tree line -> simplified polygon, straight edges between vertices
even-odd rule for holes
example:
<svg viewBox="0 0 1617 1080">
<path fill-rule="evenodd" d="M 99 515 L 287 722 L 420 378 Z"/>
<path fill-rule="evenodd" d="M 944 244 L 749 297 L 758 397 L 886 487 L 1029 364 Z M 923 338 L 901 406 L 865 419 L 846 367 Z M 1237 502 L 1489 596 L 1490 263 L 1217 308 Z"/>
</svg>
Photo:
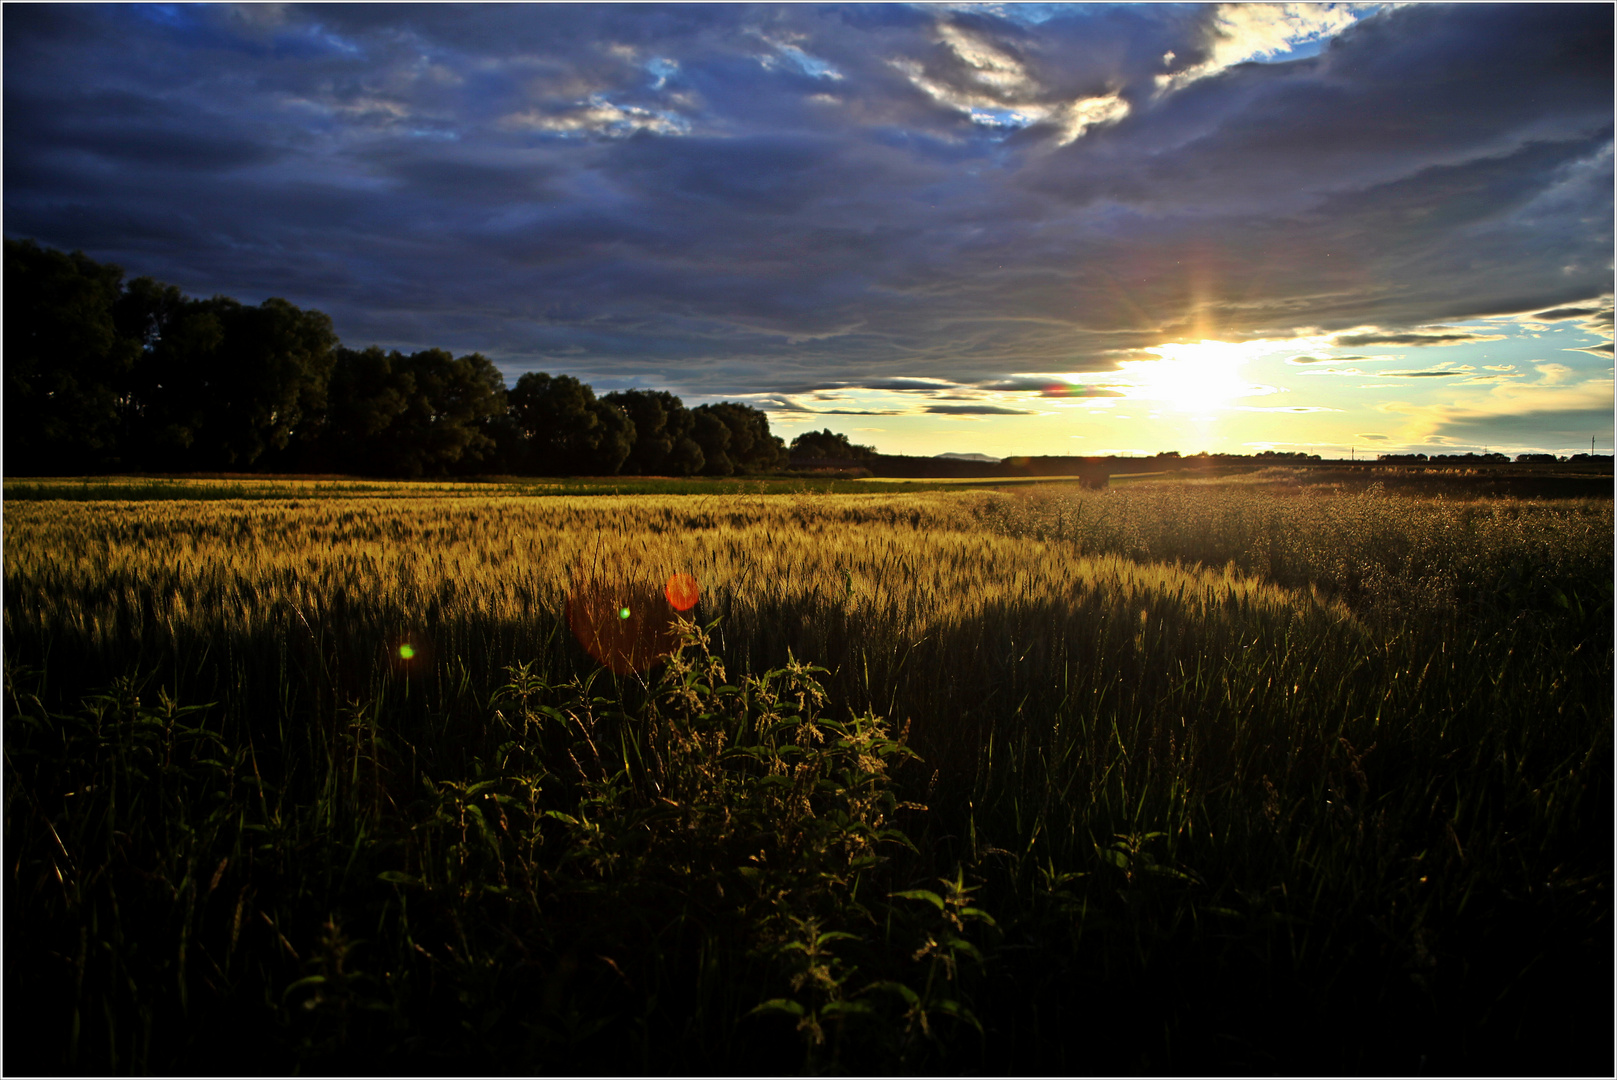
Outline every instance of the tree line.
<svg viewBox="0 0 1617 1080">
<path fill-rule="evenodd" d="M 1387 453 L 1377 455 L 1378 462 L 1404 462 L 1409 463 L 1426 462 L 1442 464 L 1495 464 L 1506 463 L 1513 460 L 1504 454 L 1496 452 L 1480 454 L 1470 452 L 1463 454 Z M 1570 456 L 1539 452 L 1528 452 L 1515 455 L 1515 463 L 1548 464 L 1571 462 L 1578 463 L 1612 460 L 1609 456 L 1597 456 L 1591 453 L 1578 453 Z"/>
<path fill-rule="evenodd" d="M 597 396 L 590 386 L 569 375 L 523 374 L 509 390 L 495 364 L 477 352 L 461 356 L 436 348 L 406 353 L 343 347 L 328 316 L 273 297 L 254 307 L 222 295 L 200 300 L 145 276 L 126 282 L 119 266 L 9 238 L 5 240 L 4 327 L 4 468 L 7 475 L 52 475 L 118 471 L 279 471 L 413 477 L 460 474 L 721 476 L 769 471 L 787 465 L 787 450 L 761 410 L 732 401 L 689 408 L 667 391 L 627 390 Z"/>
</svg>

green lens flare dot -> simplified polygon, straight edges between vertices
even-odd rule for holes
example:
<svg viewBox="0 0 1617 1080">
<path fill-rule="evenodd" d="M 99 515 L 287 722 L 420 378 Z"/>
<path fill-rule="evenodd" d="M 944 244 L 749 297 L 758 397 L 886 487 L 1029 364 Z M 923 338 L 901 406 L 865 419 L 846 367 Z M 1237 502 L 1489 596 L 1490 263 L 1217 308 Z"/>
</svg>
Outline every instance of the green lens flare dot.
<svg viewBox="0 0 1617 1080">
<path fill-rule="evenodd" d="M 625 620 L 629 619 L 631 615 L 630 608 L 624 607 L 619 610 L 618 614 L 620 619 Z"/>
<path fill-rule="evenodd" d="M 413 658 L 415 651 L 412 646 L 408 644 L 400 645 L 398 652 L 400 657 L 407 660 Z"/>
</svg>

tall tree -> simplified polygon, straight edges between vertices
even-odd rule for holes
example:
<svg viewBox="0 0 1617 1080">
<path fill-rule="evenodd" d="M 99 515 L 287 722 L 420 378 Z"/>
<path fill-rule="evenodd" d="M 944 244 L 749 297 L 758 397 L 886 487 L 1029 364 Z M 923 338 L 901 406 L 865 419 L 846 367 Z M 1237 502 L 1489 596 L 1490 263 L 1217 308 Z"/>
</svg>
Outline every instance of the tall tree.
<svg viewBox="0 0 1617 1080">
<path fill-rule="evenodd" d="M 113 312 L 121 294 L 123 271 L 115 265 L 98 263 L 79 252 L 69 255 L 26 241 L 5 240 L 4 329 L 5 434 L 6 468 L 11 474 L 73 473 L 121 466 L 120 437 L 130 405 L 130 382 L 141 348 L 136 340 L 119 332 Z"/>
<path fill-rule="evenodd" d="M 591 387 L 570 376 L 530 373 L 507 394 L 499 371 L 484 357 L 430 349 L 410 354 L 341 348 L 328 317 L 274 297 L 255 307 L 221 295 L 201 301 L 145 276 L 124 284 L 120 268 L 22 241 L 6 240 L 5 425 L 6 468 L 14 473 L 71 472 L 113 468 L 190 469 L 315 468 L 374 474 L 412 476 L 497 469 L 573 474 L 730 474 L 762 471 L 785 464 L 785 448 L 762 411 L 731 401 L 688 410 L 676 395 L 663 391 L 621 391 L 597 399 Z"/>
<path fill-rule="evenodd" d="M 397 472 L 398 465 L 389 433 L 390 426 L 407 411 L 415 387 L 413 377 L 395 368 L 394 360 L 400 356 L 375 346 L 362 350 L 338 349 L 328 387 L 328 406 L 320 432 L 317 458 L 327 470 L 385 476 Z"/>
<path fill-rule="evenodd" d="M 791 444 L 790 456 L 794 460 L 808 459 L 865 460 L 876 456 L 876 449 L 871 446 L 851 443 L 846 435 L 827 430 L 805 432 L 797 436 Z"/>
<path fill-rule="evenodd" d="M 692 412 L 698 416 L 708 415 L 723 423 L 728 433 L 728 440 L 722 448 L 733 473 L 759 473 L 783 467 L 788 459 L 784 441 L 770 433 L 768 417 L 762 410 L 736 402 L 720 402 L 696 407 Z M 711 455 L 699 432 L 696 436 L 711 464 Z"/>
<path fill-rule="evenodd" d="M 415 477 L 474 471 L 493 460 L 496 443 L 492 428 L 507 410 L 503 376 L 488 359 L 477 353 L 457 358 L 443 349 L 428 349 L 408 355 L 372 347 L 362 351 L 340 349 L 334 366 L 320 442 L 320 459 L 330 468 L 376 475 Z"/>
<path fill-rule="evenodd" d="M 692 410 L 693 421 L 692 438 L 700 447 L 704 462 L 702 470 L 703 475 L 726 476 L 733 474 L 737 470 L 729 452 L 733 441 L 731 430 L 722 417 L 705 406 L 699 406 Z"/>
<path fill-rule="evenodd" d="M 131 381 L 126 429 L 138 451 L 129 456 L 150 468 L 248 469 L 273 461 L 292 462 L 289 446 L 300 437 L 310 442 L 324 412 L 337 341 L 329 316 L 317 311 L 304 311 L 282 299 L 272 298 L 254 307 L 221 295 L 208 300 L 189 300 L 172 287 L 144 278 L 134 280 L 116 304 L 117 325 L 135 344 L 138 358 Z"/>
<path fill-rule="evenodd" d="M 692 475 L 702 470 L 704 462 L 702 449 L 691 436 L 695 423 L 693 415 L 674 394 L 664 391 L 631 390 L 611 392 L 603 399 L 622 408 L 634 425 L 635 436 L 633 448 L 623 467 L 624 472 L 642 475 Z"/>
<path fill-rule="evenodd" d="M 522 375 L 508 395 L 512 417 L 523 438 L 527 453 L 519 471 L 553 475 L 612 475 L 618 473 L 634 446 L 636 429 L 626 413 L 613 402 L 597 399 L 591 387 L 571 376 L 532 372 Z"/>
<path fill-rule="evenodd" d="M 177 471 L 193 467 L 192 447 L 209 411 L 208 376 L 225 336 L 218 315 L 209 305 L 183 297 L 179 289 L 142 276 L 129 283 L 115 310 L 120 331 L 138 343 L 140 353 L 132 381 L 132 396 L 124 431 L 129 462 L 148 469 Z"/>
<path fill-rule="evenodd" d="M 403 357 L 395 354 L 394 365 L 409 381 L 405 409 L 389 427 L 389 441 L 399 475 L 411 476 L 434 475 L 452 471 L 466 471 L 481 463 L 496 445 L 486 429 L 489 421 L 506 411 L 506 394 L 502 375 L 488 359 L 476 353 L 457 358 L 443 349 L 427 349 Z"/>
<path fill-rule="evenodd" d="M 329 317 L 318 311 L 304 312 L 283 299 L 271 298 L 254 308 L 227 297 L 215 297 L 204 304 L 217 318 L 223 336 L 203 372 L 197 372 L 206 387 L 203 395 L 207 408 L 197 436 L 196 452 L 203 462 L 223 467 L 251 467 L 268 451 L 284 451 L 302 423 L 323 411 L 337 340 Z"/>
</svg>

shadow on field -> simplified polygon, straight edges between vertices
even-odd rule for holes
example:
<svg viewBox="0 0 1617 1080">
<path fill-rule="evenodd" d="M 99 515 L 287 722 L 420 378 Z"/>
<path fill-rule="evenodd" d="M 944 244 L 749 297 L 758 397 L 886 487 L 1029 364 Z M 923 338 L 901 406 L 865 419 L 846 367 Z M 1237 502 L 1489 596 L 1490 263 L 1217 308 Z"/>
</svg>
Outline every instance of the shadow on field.
<svg viewBox="0 0 1617 1080">
<path fill-rule="evenodd" d="M 1003 933 L 975 997 L 986 1037 L 958 1048 L 960 1068 L 1006 1073 L 1577 1073 L 1609 1071 L 1611 988 L 1609 729 L 1583 705 L 1609 691 L 1610 629 L 1548 601 L 1541 612 L 1478 612 L 1374 631 L 1330 604 L 1296 593 L 1294 610 L 1166 592 L 1121 602 L 1101 596 L 989 606 L 905 636 L 894 613 L 820 612 L 785 603 L 729 614 L 749 666 L 809 655 L 830 667 L 832 699 L 889 716 L 921 757 L 899 772 L 907 796 L 932 808 L 915 840 L 933 875 L 966 865 Z"/>
<path fill-rule="evenodd" d="M 244 630 L 226 619 L 120 625 L 23 641 L 8 619 L 8 653 L 49 657 L 49 679 L 8 668 L 7 889 L 7 1071 L 239 1070 L 244 1045 L 267 1072 L 791 1072 L 814 1069 L 1020 1073 L 1596 1073 L 1610 1070 L 1610 626 L 1530 580 L 1523 604 L 1377 622 L 1321 595 L 1175 569 L 1140 584 L 942 612 L 860 606 L 858 597 L 705 595 L 693 618 L 714 628 L 713 668 L 598 664 L 560 609 L 498 620 L 435 598 L 410 611 L 333 594 L 315 617 L 290 606 Z M 731 699 L 726 689 L 769 671 L 787 688 Z M 600 605 L 599 623 L 656 598 Z M 814 762 L 814 789 L 789 787 Z M 882 741 L 901 733 L 916 760 Z"/>
</svg>

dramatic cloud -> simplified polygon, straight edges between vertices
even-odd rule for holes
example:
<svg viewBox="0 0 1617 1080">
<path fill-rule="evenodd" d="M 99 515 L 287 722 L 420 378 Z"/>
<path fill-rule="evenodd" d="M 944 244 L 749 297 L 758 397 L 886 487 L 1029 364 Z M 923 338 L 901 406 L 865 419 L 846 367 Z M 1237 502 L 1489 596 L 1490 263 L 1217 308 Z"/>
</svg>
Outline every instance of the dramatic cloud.
<svg viewBox="0 0 1617 1080">
<path fill-rule="evenodd" d="M 1201 50 L 1204 60 L 1157 77 L 1158 86 L 1165 90 L 1176 89 L 1245 61 L 1261 59 L 1290 51 L 1298 45 L 1327 38 L 1351 25 L 1361 13 L 1378 5 L 1343 3 L 1227 3 L 1218 5 L 1214 19 L 1207 28 Z M 1180 58 L 1171 52 L 1164 55 L 1164 65 L 1172 66 Z"/>
<path fill-rule="evenodd" d="M 674 5 L 7 5 L 4 9 L 6 235 L 86 252 L 201 295 L 278 296 L 329 312 L 346 343 L 484 351 L 507 372 L 569 371 L 604 389 L 656 385 L 698 398 L 745 396 L 781 414 L 825 411 L 791 397 L 826 390 L 913 394 L 907 416 L 1023 414 L 1004 402 L 933 403 L 941 393 L 1118 398 L 1100 379 L 1168 342 L 1311 339 L 1293 365 L 1391 358 L 1317 356 L 1334 347 L 1467 345 L 1499 340 L 1475 320 L 1536 310 L 1539 321 L 1610 321 L 1612 230 L 1612 13 L 1605 5 L 1044 5 L 989 7 Z M 1610 356 L 1568 328 L 1554 347 Z M 891 415 L 859 398 L 838 407 L 846 415 Z"/>
<path fill-rule="evenodd" d="M 1604 314 L 1609 318 L 1610 308 L 1603 308 L 1595 306 L 1568 306 L 1537 313 L 1530 317 L 1536 320 L 1545 321 L 1553 321 L 1577 318 L 1587 318 Z"/>
<path fill-rule="evenodd" d="M 1126 396 L 1122 391 L 1110 386 L 1072 383 L 1057 376 L 1030 376 L 1024 375 L 979 384 L 978 389 L 995 392 L 1034 392 L 1044 397 L 1061 398 L 1093 398 Z"/>
<path fill-rule="evenodd" d="M 1584 304 L 1562 307 L 1535 314 L 1530 318 L 1540 322 L 1548 322 L 1575 319 L 1580 320 L 1578 328 L 1586 333 L 1612 338 L 1613 331 L 1613 311 L 1612 298 L 1608 296 Z M 1592 345 L 1572 347 L 1566 351 L 1577 351 L 1604 358 L 1611 358 L 1613 354 L 1613 344 L 1611 340 Z"/>
<path fill-rule="evenodd" d="M 933 404 L 925 407 L 924 411 L 929 414 L 944 415 L 1034 415 L 1030 410 L 991 405 L 945 405 Z"/>
<path fill-rule="evenodd" d="M 1387 378 L 1432 378 L 1461 376 L 1471 374 L 1474 369 L 1467 366 L 1455 369 L 1438 369 L 1386 371 L 1372 373 L 1374 377 Z"/>
<path fill-rule="evenodd" d="M 1434 328 L 1399 333 L 1373 332 L 1338 335 L 1334 340 L 1338 346 L 1357 347 L 1376 345 L 1432 346 L 1443 346 L 1502 340 L 1505 335 L 1495 334 L 1480 334 L 1446 328 Z"/>
</svg>

